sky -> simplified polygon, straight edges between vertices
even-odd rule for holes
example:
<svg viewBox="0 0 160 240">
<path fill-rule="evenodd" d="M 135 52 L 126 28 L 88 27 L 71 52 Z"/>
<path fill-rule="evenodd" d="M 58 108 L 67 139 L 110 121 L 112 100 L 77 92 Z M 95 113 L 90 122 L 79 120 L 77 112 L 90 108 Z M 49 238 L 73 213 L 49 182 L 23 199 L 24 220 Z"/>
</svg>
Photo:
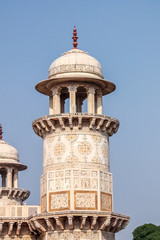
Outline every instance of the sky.
<svg viewBox="0 0 160 240">
<path fill-rule="evenodd" d="M 129 215 L 131 219 L 127 228 L 116 235 L 116 240 L 131 240 L 133 231 L 136 227 L 147 223 L 160 224 L 160 192 L 159 188 L 160 176 L 159 172 L 160 164 L 160 90 L 160 1 L 156 0 L 112 0 L 84 0 L 80 1 L 66 0 L 0 0 L 0 121 L 3 126 L 4 140 L 18 149 L 20 157 L 20 161 L 28 166 L 27 170 L 20 173 L 19 182 L 20 187 L 31 190 L 31 195 L 26 204 L 40 204 L 40 177 L 42 173 L 42 139 L 35 134 L 32 128 L 32 120 L 48 114 L 48 97 L 35 91 L 35 86 L 38 82 L 47 78 L 50 64 L 63 53 L 72 48 L 72 36 L 73 26 L 76 25 L 78 34 L 78 48 L 86 51 L 100 62 L 102 66 L 104 77 L 117 85 L 116 91 L 104 97 L 103 106 L 103 114 L 117 118 L 120 122 L 120 127 L 117 133 L 110 138 L 110 157 L 111 171 L 113 175 L 114 201 L 114 212 Z"/>
</svg>

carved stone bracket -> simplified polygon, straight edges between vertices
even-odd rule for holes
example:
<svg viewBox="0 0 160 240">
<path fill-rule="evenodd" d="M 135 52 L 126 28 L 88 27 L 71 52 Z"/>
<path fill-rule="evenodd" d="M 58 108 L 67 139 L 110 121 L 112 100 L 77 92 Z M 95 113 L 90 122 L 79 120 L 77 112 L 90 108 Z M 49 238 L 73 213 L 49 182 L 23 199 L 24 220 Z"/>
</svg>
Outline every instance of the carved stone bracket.
<svg viewBox="0 0 160 240">
<path fill-rule="evenodd" d="M 45 218 L 46 223 L 48 228 L 50 231 L 54 231 L 55 229 L 53 220 L 49 218 Z"/>
<path fill-rule="evenodd" d="M 85 215 L 81 217 L 80 229 L 83 229 L 86 223 L 87 215 L 86 217 Z"/>
<path fill-rule="evenodd" d="M 10 222 L 9 225 L 8 232 L 9 237 L 12 233 L 14 222 Z"/>
<path fill-rule="evenodd" d="M 5 223 L 1 222 L 0 223 L 0 235 L 1 235 L 3 228 L 3 224 Z"/>
<path fill-rule="evenodd" d="M 111 216 L 109 216 L 103 219 L 102 220 L 101 225 L 100 223 L 100 228 L 99 229 L 103 231 L 105 230 L 105 228 L 109 226 L 111 222 Z"/>
<path fill-rule="evenodd" d="M 62 230 L 64 230 L 64 219 L 60 217 L 54 217 L 54 218 L 56 221 L 57 226 Z"/>
<path fill-rule="evenodd" d="M 93 216 L 91 219 L 91 230 L 93 230 L 94 229 L 97 222 L 98 217 L 97 216 Z"/>
<path fill-rule="evenodd" d="M 89 129 L 92 129 L 95 124 L 96 118 L 94 116 L 91 120 L 90 118 L 90 122 Z"/>
<path fill-rule="evenodd" d="M 68 216 L 68 227 L 71 231 L 73 228 L 73 216 L 71 215 L 72 216 Z"/>
<path fill-rule="evenodd" d="M 20 235 L 21 228 L 21 224 L 23 223 L 19 222 L 18 221 L 17 226 L 16 235 Z"/>
<path fill-rule="evenodd" d="M 37 228 L 39 232 L 46 232 L 46 228 L 41 224 L 42 223 L 37 220 L 33 220 L 36 230 Z"/>
</svg>

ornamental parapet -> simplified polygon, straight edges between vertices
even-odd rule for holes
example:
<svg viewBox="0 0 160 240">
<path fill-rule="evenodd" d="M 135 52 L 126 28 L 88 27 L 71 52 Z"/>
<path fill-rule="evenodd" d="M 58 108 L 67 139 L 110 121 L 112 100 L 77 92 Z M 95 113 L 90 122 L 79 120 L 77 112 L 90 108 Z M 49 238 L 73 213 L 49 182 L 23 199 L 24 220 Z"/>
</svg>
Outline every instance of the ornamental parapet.
<svg viewBox="0 0 160 240">
<path fill-rule="evenodd" d="M 98 231 L 98 230 L 107 232 L 114 233 L 118 232 L 123 229 L 128 225 L 130 218 L 127 216 L 114 213 L 98 212 L 100 213 L 90 212 L 85 212 L 81 211 L 77 212 L 71 211 L 66 211 L 58 213 L 58 212 L 51 214 L 45 213 L 47 214 L 41 214 L 34 217 L 30 218 L 29 223 L 32 229 L 33 233 L 35 232 L 40 234 L 44 233 L 48 231 L 57 231 L 72 230 L 72 231 L 77 229 L 84 230 L 93 230 Z"/>
<path fill-rule="evenodd" d="M 48 213 L 44 214 L 40 214 L 35 216 L 26 217 L 24 218 L 20 217 L 8 218 L 0 217 L 0 234 L 5 233 L 9 236 L 21 236 L 23 230 L 27 231 L 31 235 L 35 236 L 40 235 L 49 231 L 52 232 L 61 232 L 67 230 L 73 232 L 79 230 L 84 231 L 88 231 L 90 230 L 114 233 L 118 232 L 123 229 L 128 225 L 130 218 L 124 215 L 114 213 L 110 213 L 100 212 L 98 214 L 93 212 L 88 213 L 81 211 L 77 212 L 71 211 L 64 211 L 64 212 L 48 214 Z"/>
<path fill-rule="evenodd" d="M 30 195 L 30 191 L 23 189 L 17 188 L 13 188 L 1 187 L 0 190 L 0 199 L 4 197 L 4 196 L 10 199 L 18 200 L 18 201 L 22 202 L 26 200 L 29 196 Z"/>
<path fill-rule="evenodd" d="M 69 128 L 70 130 L 74 129 L 78 129 L 80 130 L 84 128 L 85 130 L 85 128 L 89 130 L 100 131 L 111 136 L 115 133 L 116 133 L 119 127 L 119 121 L 116 119 L 108 116 L 95 114 L 83 113 L 63 113 L 65 114 L 49 115 L 45 116 L 35 120 L 32 124 L 34 130 L 37 135 L 43 138 L 46 134 L 53 132 L 59 129 L 60 130 L 66 130 Z"/>
</svg>

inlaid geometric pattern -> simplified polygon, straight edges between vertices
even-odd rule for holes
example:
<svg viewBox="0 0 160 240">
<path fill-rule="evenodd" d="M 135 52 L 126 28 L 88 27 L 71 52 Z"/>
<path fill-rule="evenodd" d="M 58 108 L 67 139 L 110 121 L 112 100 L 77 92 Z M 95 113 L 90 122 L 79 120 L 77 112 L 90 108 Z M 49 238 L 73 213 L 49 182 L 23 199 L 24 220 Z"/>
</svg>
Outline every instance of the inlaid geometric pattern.
<svg viewBox="0 0 160 240">
<path fill-rule="evenodd" d="M 78 161 L 78 157 L 76 156 L 68 156 L 66 159 L 67 162 L 77 162 Z"/>
<path fill-rule="evenodd" d="M 93 178 L 92 181 L 92 187 L 93 189 L 97 189 L 98 187 L 98 179 Z"/>
<path fill-rule="evenodd" d="M 71 142 L 77 140 L 78 136 L 75 134 L 70 134 L 66 135 L 67 140 L 69 140 Z"/>
<path fill-rule="evenodd" d="M 101 192 L 101 209 L 102 211 L 106 211 L 111 212 L 112 210 L 112 195 L 110 194 Z"/>
<path fill-rule="evenodd" d="M 101 158 L 94 156 L 96 157 L 93 157 L 92 161 L 95 163 L 101 163 Z"/>
<path fill-rule="evenodd" d="M 86 189 L 90 188 L 90 179 L 88 178 L 82 178 L 81 181 L 81 188 L 84 189 L 82 188 Z"/>
<path fill-rule="evenodd" d="M 49 193 L 49 211 L 51 212 L 55 211 L 68 210 L 70 209 L 70 191 L 62 191 L 60 192 L 53 192 Z"/>
<path fill-rule="evenodd" d="M 100 175 L 100 188 L 102 192 L 112 193 L 112 175 L 111 173 L 103 172 L 101 170 Z"/>
<path fill-rule="evenodd" d="M 80 144 L 79 145 L 79 151 L 81 154 L 88 155 L 91 151 L 91 146 L 89 142 L 84 142 Z"/>
<path fill-rule="evenodd" d="M 102 137 L 101 136 L 93 135 L 92 138 L 93 140 L 99 143 L 101 142 Z"/>
<path fill-rule="evenodd" d="M 95 191 L 74 191 L 75 208 L 75 209 L 80 210 L 97 210 L 97 192 Z"/>
<path fill-rule="evenodd" d="M 64 154 L 65 150 L 65 148 L 64 144 L 60 143 L 61 144 L 56 144 L 54 148 L 54 152 L 56 155 L 60 155 Z"/>
</svg>

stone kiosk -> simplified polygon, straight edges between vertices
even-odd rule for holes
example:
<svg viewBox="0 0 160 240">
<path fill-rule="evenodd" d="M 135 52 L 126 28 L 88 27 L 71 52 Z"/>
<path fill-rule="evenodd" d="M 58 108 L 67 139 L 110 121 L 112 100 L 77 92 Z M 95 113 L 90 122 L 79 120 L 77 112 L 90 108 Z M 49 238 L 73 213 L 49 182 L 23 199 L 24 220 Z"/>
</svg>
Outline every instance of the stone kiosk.
<svg viewBox="0 0 160 240">
<path fill-rule="evenodd" d="M 77 49 L 77 35 L 76 28 L 73 29 L 73 49 L 65 53 L 50 65 L 48 78 L 36 85 L 36 90 L 43 94 L 49 96 L 49 115 L 36 119 L 33 123 L 33 128 L 36 134 L 43 139 L 43 173 L 41 177 L 41 202 L 40 206 L 33 206 L 21 205 L 22 213 L 20 217 L 12 219 L 13 223 L 11 228 L 10 221 L 2 219 L 2 230 L 6 226 L 4 235 L 4 239 L 11 239 L 10 236 L 14 239 L 66 240 L 115 240 L 115 233 L 125 228 L 129 221 L 129 217 L 124 215 L 118 214 L 113 212 L 113 198 L 112 175 L 110 171 L 109 148 L 109 138 L 118 131 L 119 123 L 118 119 L 103 115 L 102 98 L 115 90 L 115 85 L 104 79 L 100 63 L 85 52 Z M 18 158 L 15 151 L 15 157 L 10 160 L 0 161 L 0 173 L 2 176 L 2 187 L 0 205 L 14 205 L 15 210 L 29 196 L 29 192 L 22 189 L 18 189 L 17 181 L 18 177 L 18 171 L 26 169 L 26 167 L 18 162 Z M 84 106 L 87 102 L 87 111 L 84 113 Z M 18 224 L 25 225 L 25 231 Z M 69 103 L 69 110 L 66 109 Z M 2 148 L 0 143 L 0 153 Z M 7 186 L 6 183 L 6 175 L 7 177 Z"/>
<path fill-rule="evenodd" d="M 19 158 L 18 151 L 13 147 L 4 141 L 2 139 L 2 128 L 0 124 L 0 173 L 1 177 L 0 196 L 0 240 L 6 240 L 15 239 L 17 240 L 22 239 L 26 240 L 37 239 L 32 232 L 33 232 L 31 225 L 32 224 L 31 220 L 33 215 L 40 214 L 40 206 L 27 206 L 26 204 L 22 205 L 23 202 L 29 197 L 30 193 L 28 190 L 22 189 L 18 187 L 18 172 L 26 169 L 27 167 L 19 162 Z"/>
</svg>

